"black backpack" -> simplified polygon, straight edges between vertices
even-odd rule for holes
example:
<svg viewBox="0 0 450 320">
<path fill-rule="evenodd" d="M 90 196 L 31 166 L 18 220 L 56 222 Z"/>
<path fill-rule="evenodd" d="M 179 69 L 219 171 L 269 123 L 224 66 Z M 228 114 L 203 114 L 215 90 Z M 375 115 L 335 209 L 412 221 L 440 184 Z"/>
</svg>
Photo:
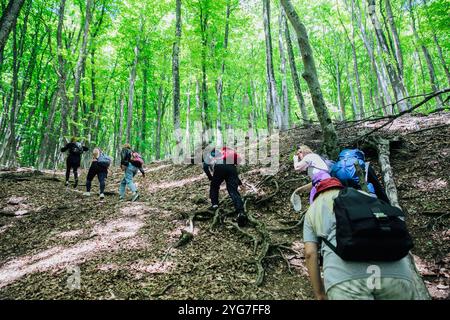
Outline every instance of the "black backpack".
<svg viewBox="0 0 450 320">
<path fill-rule="evenodd" d="M 399 208 L 392 206 L 384 201 L 370 196 L 355 189 L 351 188 L 346 188 L 341 190 L 338 196 L 334 201 L 334 211 L 336 218 L 336 247 L 330 243 L 327 239 L 321 238 L 336 254 L 344 260 L 353 261 L 396 261 L 401 259 L 406 256 L 413 247 L 413 243 L 406 226 L 404 213 Z"/>
<path fill-rule="evenodd" d="M 80 143 L 78 142 L 75 143 L 74 142 L 70 150 L 70 152 L 71 154 L 80 155 L 83 153 L 83 149 Z"/>
</svg>

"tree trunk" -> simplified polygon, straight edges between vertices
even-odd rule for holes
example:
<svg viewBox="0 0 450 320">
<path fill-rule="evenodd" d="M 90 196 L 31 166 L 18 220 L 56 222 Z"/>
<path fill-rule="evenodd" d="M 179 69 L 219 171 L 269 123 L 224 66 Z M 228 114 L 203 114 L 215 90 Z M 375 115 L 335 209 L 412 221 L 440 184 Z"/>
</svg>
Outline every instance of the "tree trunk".
<svg viewBox="0 0 450 320">
<path fill-rule="evenodd" d="M 66 74 L 65 67 L 66 61 L 63 54 L 64 49 L 62 35 L 63 26 L 64 22 L 65 6 L 66 0 L 61 0 L 60 4 L 59 13 L 59 17 L 57 31 L 57 49 L 58 65 L 57 69 L 58 81 L 59 95 L 61 99 L 61 131 L 63 135 L 68 133 L 68 125 L 67 118 L 68 114 L 69 102 L 67 95 L 66 84 Z"/>
<path fill-rule="evenodd" d="M 179 50 L 181 35 L 181 0 L 176 0 L 176 24 L 175 41 L 173 45 L 172 69 L 173 83 L 173 117 L 174 125 L 175 141 L 178 146 L 181 142 L 180 116 L 180 87 L 179 64 Z"/>
<path fill-rule="evenodd" d="M 202 120 L 204 123 L 205 132 L 209 132 L 212 126 L 210 119 L 208 104 L 208 97 L 207 76 L 206 72 L 208 40 L 208 23 L 209 15 L 208 8 L 204 9 L 200 3 L 200 12 L 201 46 L 201 58 L 202 80 L 201 90 L 202 102 Z M 209 141 L 213 137 L 204 137 Z"/>
<path fill-rule="evenodd" d="M 217 82 L 217 119 L 216 123 L 217 127 L 217 131 L 216 144 L 219 146 L 223 144 L 222 131 L 221 115 L 222 111 L 222 107 L 223 97 L 222 99 L 223 91 L 223 77 L 225 70 L 225 56 L 222 61 L 221 72 L 219 78 Z M 224 41 L 223 46 L 224 44 L 224 57 L 227 53 L 228 44 L 229 28 L 229 21 L 231 10 L 230 5 L 230 1 L 227 1 L 226 16 L 225 30 Z"/>
<path fill-rule="evenodd" d="M 408 102 L 406 90 L 401 75 L 396 71 L 391 62 L 389 58 L 390 54 L 386 39 L 380 23 L 376 14 L 376 9 L 375 0 L 367 0 L 368 4 L 368 12 L 375 30 L 375 33 L 379 44 L 383 53 L 387 58 L 383 59 L 385 63 L 390 81 L 396 97 L 397 101 L 401 101 L 397 105 L 399 106 L 400 112 L 404 111 L 410 108 L 412 103 Z"/>
<path fill-rule="evenodd" d="M 357 107 L 356 99 L 354 89 L 352 82 L 351 76 L 349 72 L 348 66 L 346 63 L 346 71 L 348 83 L 350 91 L 351 99 L 352 103 L 353 119 L 355 119 L 359 120 L 360 118 Z"/>
<path fill-rule="evenodd" d="M 163 84 L 161 83 L 158 91 L 157 112 L 157 124 L 155 140 L 155 156 L 156 160 L 160 160 L 161 158 L 161 144 L 162 128 L 162 124 L 165 111 L 165 104 L 163 100 Z"/>
<path fill-rule="evenodd" d="M 403 68 L 404 70 L 403 63 L 403 56 L 401 48 L 399 36 L 397 30 L 394 19 L 390 0 L 384 0 L 385 2 L 385 7 L 387 15 L 389 25 L 393 38 L 394 49 L 396 61 L 398 67 L 398 71 L 399 75 L 403 78 Z"/>
<path fill-rule="evenodd" d="M 439 89 L 439 85 L 438 87 L 434 66 L 431 57 L 427 48 L 422 41 L 419 36 L 416 27 L 416 23 L 411 0 L 408 0 L 409 10 L 410 10 L 412 27 L 413 33 L 417 43 L 421 48 L 423 54 L 428 68 L 431 85 L 431 89 L 436 93 Z M 443 103 L 442 97 L 439 95 L 436 96 L 437 108 L 441 107 Z"/>
<path fill-rule="evenodd" d="M 134 49 L 134 60 L 130 73 L 129 87 L 128 106 L 127 110 L 128 112 L 127 120 L 126 139 L 126 143 L 131 143 L 131 135 L 132 123 L 133 109 L 134 97 L 135 85 L 137 70 L 138 59 L 139 51 L 138 45 L 137 43 Z"/>
<path fill-rule="evenodd" d="M 289 129 L 290 125 L 290 111 L 288 91 L 287 84 L 286 63 L 285 48 L 284 50 L 283 35 L 286 18 L 285 13 L 283 7 L 280 7 L 279 24 L 279 41 L 280 59 L 281 63 L 280 64 L 280 68 L 282 79 L 282 93 L 283 97 L 282 120 L 281 131 L 285 131 Z"/>
<path fill-rule="evenodd" d="M 263 18 L 265 35 L 266 51 L 267 82 L 269 95 L 270 107 L 271 107 L 269 112 L 273 112 L 273 124 L 276 129 L 281 129 L 282 125 L 282 113 L 278 98 L 274 73 L 273 58 L 272 41 L 271 37 L 270 16 L 270 4 L 269 0 L 263 0 Z"/>
<path fill-rule="evenodd" d="M 303 76 L 308 85 L 311 95 L 314 107 L 323 131 L 324 147 L 325 151 L 330 158 L 336 158 L 338 154 L 339 150 L 337 143 L 337 135 L 324 100 L 318 78 L 314 59 L 312 49 L 310 45 L 306 29 L 302 23 L 290 0 L 281 0 L 281 2 L 291 23 L 296 31 L 304 65 L 305 70 Z"/>
<path fill-rule="evenodd" d="M 76 137 L 79 133 L 78 126 L 78 105 L 80 98 L 80 88 L 82 75 L 84 74 L 86 58 L 87 56 L 87 45 L 92 14 L 91 8 L 94 0 L 86 0 L 86 11 L 83 32 L 82 45 L 81 45 L 75 73 L 74 96 L 72 103 L 72 109 L 74 116 L 74 124 L 72 132 Z"/>
<path fill-rule="evenodd" d="M 291 75 L 296 96 L 300 109 L 303 124 L 309 125 L 310 120 L 307 111 L 304 98 L 302 93 L 296 64 L 295 59 L 293 47 L 290 35 L 289 27 L 286 18 L 284 21 L 285 25 L 284 28 L 288 54 L 291 72 Z"/>
<path fill-rule="evenodd" d="M 433 40 L 436 46 L 439 58 L 444 69 L 447 79 L 448 84 L 450 87 L 450 72 L 446 62 L 443 55 L 442 48 L 439 43 L 436 33 L 433 27 L 431 27 L 433 35 Z M 430 18 L 429 16 L 428 9 L 427 10 L 426 8 L 426 13 L 428 21 L 429 22 L 430 22 Z M 426 7 L 427 8 L 428 8 L 428 1 L 426 0 L 423 1 Z"/>
<path fill-rule="evenodd" d="M 360 36 L 368 53 L 372 66 L 373 70 L 377 77 L 377 86 L 381 89 L 382 93 L 382 97 L 384 97 L 386 104 L 391 105 L 392 103 L 392 98 L 390 93 L 388 89 L 387 79 L 383 75 L 379 66 L 375 58 L 374 50 L 367 36 L 366 30 L 361 20 L 361 11 L 359 6 L 355 6 L 355 0 L 352 0 L 351 8 L 352 16 L 356 17 L 357 21 L 360 31 Z M 357 12 L 354 12 L 356 8 Z M 384 108 L 384 102 L 383 105 Z"/>
<path fill-rule="evenodd" d="M 145 142 L 147 137 L 147 132 L 146 128 L 147 122 L 147 110 L 148 80 L 148 76 L 147 65 L 146 63 L 143 69 L 143 83 L 142 104 L 142 111 L 141 124 L 142 126 L 141 131 L 140 144 L 141 144 L 140 148 L 142 149 L 142 146 L 146 146 Z"/>
<path fill-rule="evenodd" d="M 20 11 L 25 1 L 26 0 L 10 0 L 7 7 L 4 10 L 0 19 L 0 65 L 4 64 L 3 63 L 3 51 L 8 39 L 10 33 L 15 27 Z"/>
<path fill-rule="evenodd" d="M 190 135 L 190 123 L 191 103 L 191 85 L 190 80 L 189 80 L 187 92 L 186 111 L 186 120 L 185 139 L 185 149 L 188 153 L 191 149 L 191 145 L 190 140 L 191 142 Z"/>
<path fill-rule="evenodd" d="M 119 121 L 118 136 L 117 142 L 117 146 L 116 151 L 118 156 L 115 158 L 119 159 L 119 154 L 121 147 L 123 139 L 123 130 L 124 114 L 124 110 L 125 100 L 123 92 L 121 92 L 120 95 L 120 100 L 119 105 L 120 103 Z"/>
<path fill-rule="evenodd" d="M 341 86 L 341 74 L 342 72 L 340 68 L 339 63 L 338 57 L 336 57 L 335 66 L 336 64 L 336 75 L 337 93 L 337 97 L 338 109 L 340 110 L 341 120 L 341 121 L 345 121 L 346 119 L 346 114 L 345 105 L 342 93 Z"/>
<path fill-rule="evenodd" d="M 390 155 L 390 145 L 389 141 L 381 138 L 373 138 L 371 142 L 378 151 L 378 160 L 380 164 L 386 191 L 386 193 L 390 201 L 391 205 L 401 208 L 398 200 L 398 196 L 389 157 Z M 416 299 L 421 300 L 430 300 L 430 296 L 428 291 L 415 265 L 413 258 L 412 258 L 411 253 L 408 258 L 409 260 L 410 268 L 413 274 L 413 279 L 415 291 Z"/>
</svg>

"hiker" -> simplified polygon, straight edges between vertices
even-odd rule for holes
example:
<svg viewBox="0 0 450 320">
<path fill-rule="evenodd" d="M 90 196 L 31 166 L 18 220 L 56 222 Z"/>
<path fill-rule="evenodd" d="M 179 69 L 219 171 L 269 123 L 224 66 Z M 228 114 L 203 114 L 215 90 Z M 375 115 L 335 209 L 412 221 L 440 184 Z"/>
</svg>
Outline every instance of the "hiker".
<svg viewBox="0 0 450 320">
<path fill-rule="evenodd" d="M 128 186 L 132 193 L 132 201 L 135 201 L 140 197 L 135 184 L 134 185 L 133 179 L 139 169 L 142 174 L 145 178 L 145 172 L 143 168 L 143 161 L 141 156 L 136 152 L 132 150 L 131 145 L 127 143 L 123 147 L 121 153 L 121 168 L 124 172 L 124 177 L 121 182 L 119 189 L 119 200 L 124 201 L 126 188 Z"/>
<path fill-rule="evenodd" d="M 343 149 L 340 153 L 337 160 L 331 168 L 330 172 L 331 176 L 338 178 L 343 185 L 349 187 L 361 190 L 361 187 L 358 175 L 356 171 L 355 165 L 357 162 L 365 174 L 368 189 L 371 194 L 384 201 L 389 202 L 389 200 L 385 192 L 383 187 L 379 181 L 373 168 L 370 163 L 365 161 L 365 155 L 363 151 L 358 149 Z"/>
<path fill-rule="evenodd" d="M 61 147 L 61 152 L 66 152 L 67 150 L 69 154 L 66 161 L 66 179 L 65 186 L 69 186 L 70 171 L 73 170 L 74 176 L 74 188 L 76 188 L 78 184 L 78 169 L 81 163 L 81 155 L 85 152 L 89 150 L 86 146 L 82 146 L 80 142 L 78 142 L 76 137 L 72 137 L 70 143 L 67 143 L 62 149 Z"/>
<path fill-rule="evenodd" d="M 102 151 L 98 148 L 93 149 L 93 156 L 90 168 L 87 175 L 85 196 L 90 196 L 91 187 L 92 181 L 96 175 L 98 178 L 100 189 L 100 199 L 104 199 L 105 181 L 107 177 L 108 173 L 108 169 L 111 163 L 111 158 L 102 153 Z"/>
<path fill-rule="evenodd" d="M 390 218 L 400 216 L 401 210 L 370 196 L 368 193 L 351 188 L 345 188 L 336 177 L 321 181 L 318 185 L 314 200 L 306 214 L 304 222 L 303 237 L 305 244 L 305 261 L 316 299 L 321 300 L 327 299 L 334 300 L 410 300 L 415 298 L 414 287 L 412 280 L 413 275 L 408 263 L 408 253 L 412 245 L 411 239 L 405 236 L 405 232 L 399 233 L 402 229 L 399 220 Z M 368 231 L 363 235 L 359 232 L 357 238 L 345 238 L 349 233 L 361 231 Z M 319 254 L 323 259 L 323 280 L 322 282 L 319 261 Z M 341 218 L 347 215 L 358 216 L 359 220 L 349 217 L 347 221 Z M 375 214 L 370 211 L 373 206 L 377 210 Z M 382 241 L 372 235 L 380 235 Z M 396 237 L 392 237 L 392 232 L 397 232 Z M 388 236 L 382 235 L 385 229 Z M 389 228 L 395 224 L 396 228 Z M 391 239 L 397 242 L 390 243 Z"/>
<path fill-rule="evenodd" d="M 312 151 L 308 146 L 304 145 L 298 145 L 297 152 L 294 157 L 294 169 L 298 171 L 307 171 L 308 175 L 311 179 L 312 182 L 306 185 L 299 189 L 299 193 L 310 191 L 310 203 L 312 203 L 314 196 L 316 192 L 316 186 L 321 180 L 326 179 L 331 177 L 329 173 L 329 166 L 322 157 Z"/>
<path fill-rule="evenodd" d="M 238 176 L 237 165 L 241 163 L 242 159 L 235 151 L 224 146 L 220 151 L 215 151 L 211 162 L 212 162 L 214 169 L 211 179 L 210 190 L 210 197 L 212 205 L 209 209 L 216 210 L 219 206 L 219 192 L 221 184 L 225 181 L 228 193 L 232 200 L 236 211 L 238 225 L 241 227 L 245 226 L 248 220 L 247 216 L 244 210 L 244 205 L 241 197 L 239 193 L 238 188 L 242 183 Z"/>
</svg>

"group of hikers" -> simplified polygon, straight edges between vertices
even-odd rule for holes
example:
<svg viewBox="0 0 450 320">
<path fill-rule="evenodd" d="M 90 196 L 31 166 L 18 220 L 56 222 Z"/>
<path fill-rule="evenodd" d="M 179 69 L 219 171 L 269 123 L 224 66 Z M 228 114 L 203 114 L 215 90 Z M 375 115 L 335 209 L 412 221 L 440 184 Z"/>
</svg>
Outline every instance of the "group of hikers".
<svg viewBox="0 0 450 320">
<path fill-rule="evenodd" d="M 124 172 L 124 176 L 120 183 L 119 192 L 119 200 L 124 202 L 125 198 L 126 188 L 128 186 L 132 193 L 131 201 L 136 201 L 139 197 L 139 193 L 133 179 L 139 170 L 145 177 L 145 172 L 143 168 L 144 162 L 140 154 L 132 150 L 131 145 L 127 143 L 123 146 L 120 154 L 121 160 L 120 162 L 121 168 Z M 91 196 L 91 187 L 93 179 L 97 176 L 99 183 L 99 196 L 102 200 L 105 196 L 106 179 L 108 175 L 108 169 L 112 161 L 110 157 L 103 153 L 100 148 L 94 148 L 92 152 L 92 158 L 86 180 L 86 189 L 85 196 Z M 66 168 L 65 185 L 68 186 L 70 177 L 71 170 L 73 170 L 74 178 L 74 188 L 78 187 L 78 169 L 81 164 L 81 155 L 85 152 L 89 151 L 89 148 L 81 144 L 76 137 L 72 137 L 70 142 L 61 148 L 61 152 L 68 152 L 66 163 Z"/>
<path fill-rule="evenodd" d="M 413 247 L 412 240 L 406 227 L 404 214 L 400 208 L 392 206 L 372 166 L 366 161 L 363 151 L 356 149 L 343 149 L 336 161 L 331 161 L 311 150 L 308 146 L 299 145 L 293 158 L 294 169 L 298 171 L 306 171 L 312 182 L 296 190 L 301 193 L 308 192 L 310 205 L 305 215 L 303 227 L 303 239 L 305 243 L 305 261 L 316 299 L 350 300 L 361 299 L 396 299 L 405 300 L 417 298 L 413 279 L 414 275 L 408 260 L 409 251 Z M 219 208 L 219 192 L 221 184 L 225 181 L 227 190 L 235 209 L 237 223 L 241 227 L 248 225 L 248 217 L 245 211 L 243 201 L 238 189 L 244 187 L 238 175 L 238 166 L 243 159 L 230 147 L 216 148 L 202 154 L 202 167 L 210 182 L 209 196 L 211 201 L 210 210 L 214 211 Z M 140 196 L 132 179 L 139 170 L 145 176 L 142 159 L 127 143 L 121 150 L 121 168 L 125 172 L 119 188 L 119 199 L 123 201 L 127 185 L 132 193 L 132 201 L 136 201 Z M 86 194 L 89 195 L 92 181 L 96 175 L 100 183 L 100 197 L 104 197 L 105 184 L 110 158 L 104 155 L 98 147 L 94 151 L 86 182 Z M 88 150 L 73 139 L 61 151 L 70 151 L 67 160 L 66 185 L 68 185 L 70 170 L 74 171 L 76 187 L 78 181 L 77 169 L 80 165 L 80 154 Z"/>
</svg>

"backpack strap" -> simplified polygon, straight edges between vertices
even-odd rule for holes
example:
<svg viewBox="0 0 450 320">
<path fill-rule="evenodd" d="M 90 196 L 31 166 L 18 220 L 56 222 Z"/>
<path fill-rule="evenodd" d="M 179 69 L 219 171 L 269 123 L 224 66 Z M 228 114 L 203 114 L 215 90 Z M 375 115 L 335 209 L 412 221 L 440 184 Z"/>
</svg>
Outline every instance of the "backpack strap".
<svg viewBox="0 0 450 320">
<path fill-rule="evenodd" d="M 337 254 L 337 250 L 335 246 L 329 241 L 324 237 L 318 237 L 319 240 L 324 242 L 333 252 Z"/>
</svg>

